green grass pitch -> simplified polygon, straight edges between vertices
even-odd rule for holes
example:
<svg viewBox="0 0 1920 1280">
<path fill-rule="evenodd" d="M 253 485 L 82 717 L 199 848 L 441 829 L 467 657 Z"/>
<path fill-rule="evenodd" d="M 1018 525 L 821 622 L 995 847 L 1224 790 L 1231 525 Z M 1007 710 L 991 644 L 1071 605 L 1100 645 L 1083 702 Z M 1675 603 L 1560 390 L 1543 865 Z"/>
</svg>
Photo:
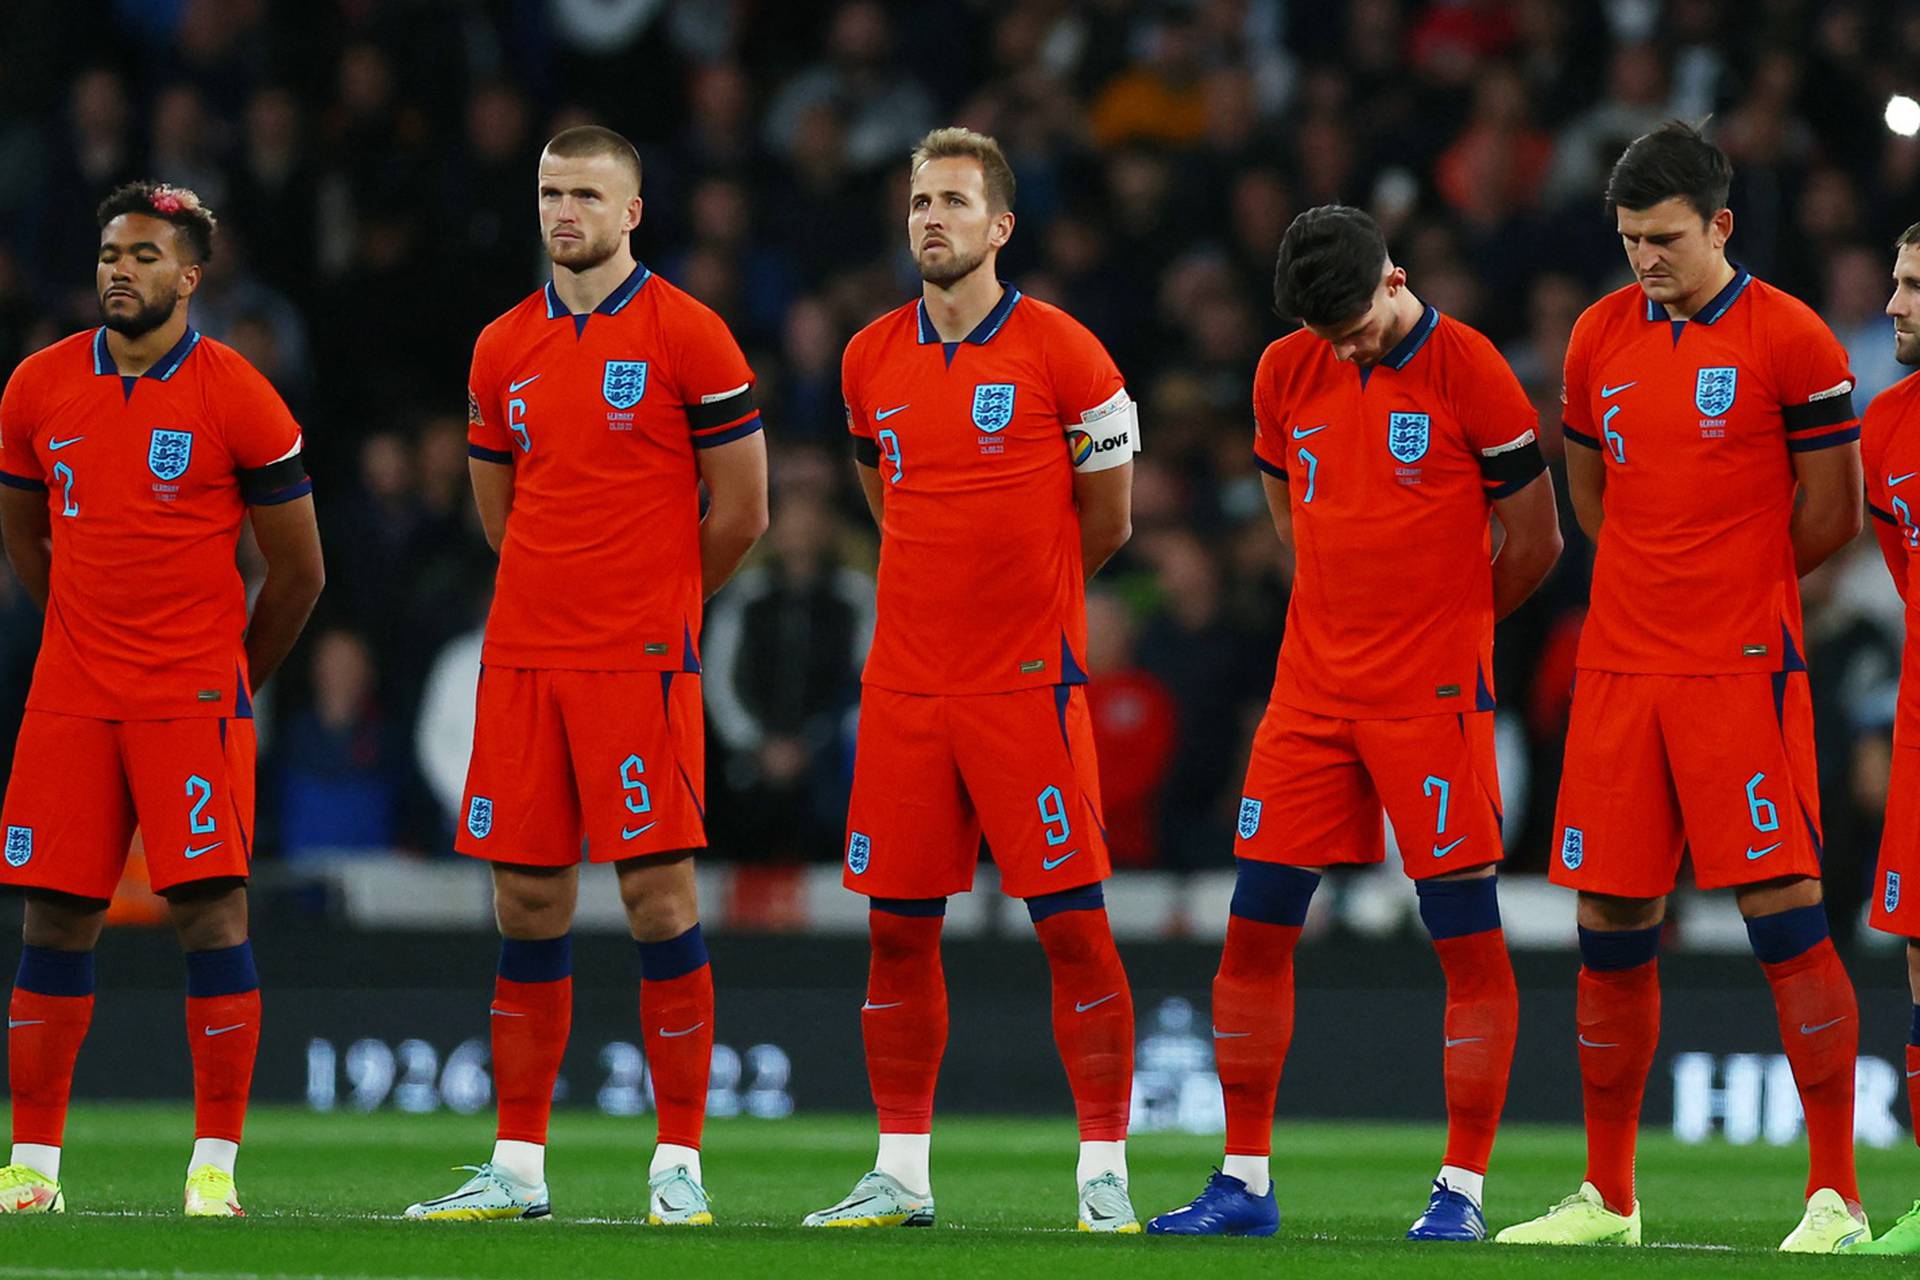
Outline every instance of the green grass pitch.
<svg viewBox="0 0 1920 1280">
<path fill-rule="evenodd" d="M 1771 1251 L 1798 1217 L 1804 1154 L 1797 1148 L 1681 1146 L 1660 1135 L 1645 1141 L 1640 1162 L 1647 1240 L 1661 1249 L 1546 1251 L 1488 1246 L 1412 1246 L 1398 1238 L 1421 1206 L 1442 1145 L 1439 1127 L 1284 1123 L 1277 1135 L 1276 1177 L 1284 1219 L 1281 1237 L 1271 1241 L 1096 1238 L 1072 1231 L 1074 1130 L 1068 1120 L 944 1119 L 933 1150 L 941 1224 L 930 1231 L 813 1232 L 793 1226 L 804 1213 L 837 1199 L 870 1164 L 873 1122 L 867 1116 L 718 1121 L 709 1126 L 705 1165 L 721 1226 L 697 1231 L 642 1226 L 651 1124 L 563 1112 L 555 1120 L 549 1170 L 557 1217 L 546 1223 L 419 1224 L 392 1220 L 409 1200 L 448 1192 L 460 1179 L 447 1166 L 485 1158 L 492 1132 L 487 1117 L 323 1114 L 256 1108 L 239 1170 L 246 1221 L 188 1222 L 177 1217 L 191 1122 L 187 1108 L 87 1106 L 74 1111 L 66 1146 L 67 1217 L 0 1219 L 0 1277 L 198 1280 L 202 1277 L 528 1277 L 887 1276 L 990 1274 L 1001 1280 L 1023 1277 L 1246 1276 L 1522 1276 L 1554 1266 L 1559 1276 L 1811 1275 L 1814 1268 L 1890 1276 L 1903 1259 L 1789 1259 Z M 1502 1135 L 1488 1189 L 1494 1226 L 1533 1215 L 1574 1188 L 1581 1170 L 1582 1139 L 1573 1130 L 1516 1128 Z M 1129 1144 L 1134 1200 L 1143 1217 L 1187 1200 L 1218 1158 L 1218 1139 L 1145 1134 Z M 1920 1151 L 1862 1151 L 1862 1179 L 1876 1225 L 1886 1226 L 1920 1194 Z"/>
</svg>

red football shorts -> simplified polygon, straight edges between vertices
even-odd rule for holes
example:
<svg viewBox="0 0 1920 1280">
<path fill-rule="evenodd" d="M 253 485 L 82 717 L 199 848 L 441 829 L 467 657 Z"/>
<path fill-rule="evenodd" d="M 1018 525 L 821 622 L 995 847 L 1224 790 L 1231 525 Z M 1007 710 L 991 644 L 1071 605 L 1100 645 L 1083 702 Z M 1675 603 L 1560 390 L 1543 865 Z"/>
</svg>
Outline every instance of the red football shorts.
<svg viewBox="0 0 1920 1280">
<path fill-rule="evenodd" d="M 594 863 L 704 847 L 704 724 L 698 675 L 676 672 L 541 670 L 489 667 L 482 670 L 464 810 L 454 844 L 457 852 L 499 863 L 547 867 L 574 866 L 585 852 Z"/>
<path fill-rule="evenodd" d="M 1881 845 L 1869 923 L 1878 930 L 1912 939 L 1920 939 L 1920 747 L 1895 744 L 1894 749 Z"/>
<path fill-rule="evenodd" d="M 1054 685 L 994 694 L 945 696 L 901 694 L 869 685 L 863 689 L 843 880 L 848 888 L 874 898 L 939 898 L 971 889 L 983 832 L 1008 896 L 1028 898 L 1097 883 L 1110 874 L 1091 721 L 1083 686 Z"/>
<path fill-rule="evenodd" d="M 1502 856 L 1500 800 L 1492 712 L 1438 714 L 1401 719 L 1349 720 L 1326 717 L 1275 701 L 1270 703 L 1255 736 L 1240 808 L 1235 847 L 1235 857 L 1301 867 L 1375 863 L 1385 859 L 1383 811 L 1392 822 L 1406 873 L 1418 880 L 1498 862 Z"/>
<path fill-rule="evenodd" d="M 1805 671 L 1699 676 L 1673 676 L 1580 670 L 1577 674 L 1555 825 L 1561 838 L 1549 861 L 1552 881 L 1586 892 L 1632 898 L 1658 897 L 1675 888 L 1682 858 L 1690 852 L 1697 886 L 1706 890 L 1820 873 L 1820 829 L 1811 703 Z"/>
<path fill-rule="evenodd" d="M 91 899 L 110 900 L 119 882 L 136 826 L 142 834 L 150 884 L 159 891 L 193 881 L 249 875 L 255 796 L 255 733 L 251 718 L 198 718 L 152 721 L 110 721 L 29 710 L 23 719 L 0 820 L 6 829 L 0 860 L 0 885 L 44 889 Z"/>
</svg>

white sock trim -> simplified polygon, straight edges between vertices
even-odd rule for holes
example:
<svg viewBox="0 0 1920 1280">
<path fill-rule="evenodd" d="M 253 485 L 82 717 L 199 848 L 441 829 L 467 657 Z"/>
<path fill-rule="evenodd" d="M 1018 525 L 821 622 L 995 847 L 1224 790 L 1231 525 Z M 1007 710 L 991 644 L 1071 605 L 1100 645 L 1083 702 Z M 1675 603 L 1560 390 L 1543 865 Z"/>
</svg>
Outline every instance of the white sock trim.
<svg viewBox="0 0 1920 1280">
<path fill-rule="evenodd" d="M 1450 1189 L 1468 1197 L 1476 1207 L 1484 1207 L 1484 1183 L 1485 1175 L 1451 1165 L 1442 1165 L 1436 1180 Z"/>
<path fill-rule="evenodd" d="M 545 1183 L 545 1144 L 503 1139 L 496 1141 L 490 1162 L 517 1181 L 532 1185 L 540 1185 Z"/>
<path fill-rule="evenodd" d="M 1223 1157 L 1222 1173 L 1237 1178 L 1245 1183 L 1250 1193 L 1256 1196 L 1264 1196 L 1271 1187 L 1269 1156 L 1238 1155 L 1227 1154 Z"/>
<path fill-rule="evenodd" d="M 196 1138 L 188 1167 L 189 1173 L 201 1166 L 211 1164 L 230 1176 L 234 1174 L 239 1145 L 229 1140 L 211 1138 Z"/>
<path fill-rule="evenodd" d="M 931 1194 L 930 1167 L 930 1133 L 883 1133 L 879 1135 L 875 1169 L 890 1176 L 915 1195 L 926 1196 Z"/>
<path fill-rule="evenodd" d="M 656 1145 L 649 1167 L 649 1178 L 678 1166 L 686 1166 L 689 1175 L 695 1183 L 704 1186 L 700 1151 L 696 1148 L 675 1144 L 660 1143 Z"/>
<path fill-rule="evenodd" d="M 1128 1181 L 1128 1173 L 1124 1140 L 1118 1141 L 1084 1141 L 1080 1142 L 1076 1174 L 1077 1185 L 1083 1185 L 1092 1179 L 1107 1173 L 1116 1173 L 1123 1185 Z"/>
<path fill-rule="evenodd" d="M 13 1143 L 9 1164 L 24 1165 L 33 1169 L 54 1182 L 58 1183 L 62 1148 L 56 1146 L 28 1143 Z"/>
</svg>

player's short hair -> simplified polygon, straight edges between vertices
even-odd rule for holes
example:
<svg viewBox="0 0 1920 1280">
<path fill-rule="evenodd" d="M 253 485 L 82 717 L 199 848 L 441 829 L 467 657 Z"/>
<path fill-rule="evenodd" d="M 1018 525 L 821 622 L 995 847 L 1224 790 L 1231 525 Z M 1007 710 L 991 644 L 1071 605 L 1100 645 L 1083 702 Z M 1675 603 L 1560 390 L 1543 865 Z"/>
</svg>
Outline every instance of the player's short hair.
<svg viewBox="0 0 1920 1280">
<path fill-rule="evenodd" d="M 1364 210 L 1336 204 L 1314 207 L 1296 216 L 1283 236 L 1277 258 L 1274 281 L 1274 306 L 1280 316 L 1316 326 L 1338 325 L 1365 313 L 1381 280 L 1381 272 L 1387 260 L 1387 245 L 1379 225 Z"/>
<path fill-rule="evenodd" d="M 1010 211 L 1013 207 L 1016 190 L 1014 173 L 999 144 L 994 138 L 960 126 L 934 129 L 923 137 L 912 152 L 910 172 L 914 173 L 931 160 L 951 158 L 969 158 L 979 163 L 983 172 L 985 191 L 990 211 L 996 213 Z"/>
<path fill-rule="evenodd" d="M 1908 227 L 1898 238 L 1893 246 L 1897 251 L 1904 248 L 1920 244 L 1920 222 L 1916 222 Z"/>
<path fill-rule="evenodd" d="M 1609 213 L 1621 208 L 1640 212 L 1675 197 L 1684 199 L 1705 222 L 1727 206 L 1733 168 L 1726 154 L 1707 139 L 1698 127 L 1676 118 L 1631 142 L 1613 166 L 1606 189 L 1606 207 Z"/>
<path fill-rule="evenodd" d="M 547 142 L 543 152 L 560 158 L 577 159 L 598 156 L 612 157 L 629 169 L 638 192 L 642 181 L 642 163 L 637 149 L 625 136 L 613 130 L 597 125 L 582 125 L 563 130 Z"/>
<path fill-rule="evenodd" d="M 185 256 L 193 263 L 204 264 L 212 259 L 217 220 L 195 192 L 183 187 L 148 181 L 134 181 L 115 188 L 96 208 L 97 225 L 102 230 L 115 218 L 128 214 L 139 214 L 169 222 L 176 230 L 176 242 L 187 250 Z"/>
</svg>

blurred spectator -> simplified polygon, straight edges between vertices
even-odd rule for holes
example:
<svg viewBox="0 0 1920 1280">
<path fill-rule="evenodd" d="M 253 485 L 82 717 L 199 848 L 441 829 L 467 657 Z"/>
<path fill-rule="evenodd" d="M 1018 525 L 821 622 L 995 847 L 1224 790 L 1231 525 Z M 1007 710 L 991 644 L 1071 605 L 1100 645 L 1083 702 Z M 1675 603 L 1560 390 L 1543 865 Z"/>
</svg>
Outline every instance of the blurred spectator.
<svg viewBox="0 0 1920 1280">
<path fill-rule="evenodd" d="M 1855 243 L 1835 250 L 1826 260 L 1825 302 L 1820 315 L 1846 348 L 1855 384 L 1853 397 L 1856 408 L 1863 411 L 1872 398 L 1909 373 L 1895 358 L 1892 324 L 1884 309 L 1891 293 L 1890 270 L 1892 251 Z"/>
<path fill-rule="evenodd" d="M 1158 862 L 1161 797 L 1175 745 L 1178 708 L 1172 694 L 1159 679 L 1138 666 L 1133 653 L 1137 626 L 1124 602 L 1105 591 L 1090 591 L 1087 601 L 1089 683 L 1087 693 L 1098 757 L 1104 830 L 1115 867 L 1150 867 Z"/>
<path fill-rule="evenodd" d="M 851 775 L 847 731 L 858 697 L 859 672 L 873 634 L 874 582 L 869 575 L 846 566 L 836 554 L 832 511 L 814 495 L 789 490 L 783 494 L 767 538 L 767 559 L 741 573 L 710 610 L 703 632 L 702 679 L 731 804 L 710 809 L 713 821 L 743 858 L 789 862 L 837 857 Z"/>
<path fill-rule="evenodd" d="M 1208 91 L 1202 80 L 1197 28 L 1189 15 L 1172 10 L 1156 24 L 1146 40 L 1145 58 L 1107 84 L 1092 103 L 1090 122 L 1095 142 L 1104 147 L 1136 142 L 1191 143 L 1201 138 L 1209 124 Z"/>
<path fill-rule="evenodd" d="M 386 850 L 392 848 L 399 832 L 400 796 L 408 775 L 408 761 L 377 707 L 375 665 L 364 639 L 351 631 L 335 629 L 318 634 L 311 643 L 312 705 L 292 715 L 280 727 L 276 746 L 279 831 L 282 847 L 289 857 L 343 850 Z"/>
<path fill-rule="evenodd" d="M 871 0 L 851 0 L 837 8 L 827 30 L 825 58 L 787 82 L 768 107 L 765 133 L 771 148 L 792 158 L 802 146 L 803 120 L 815 109 L 826 105 L 845 122 L 844 156 L 856 172 L 901 162 L 935 121 L 935 106 L 921 83 L 894 63 L 892 27 L 886 9 Z"/>
</svg>

